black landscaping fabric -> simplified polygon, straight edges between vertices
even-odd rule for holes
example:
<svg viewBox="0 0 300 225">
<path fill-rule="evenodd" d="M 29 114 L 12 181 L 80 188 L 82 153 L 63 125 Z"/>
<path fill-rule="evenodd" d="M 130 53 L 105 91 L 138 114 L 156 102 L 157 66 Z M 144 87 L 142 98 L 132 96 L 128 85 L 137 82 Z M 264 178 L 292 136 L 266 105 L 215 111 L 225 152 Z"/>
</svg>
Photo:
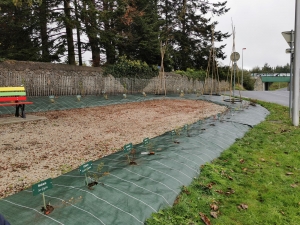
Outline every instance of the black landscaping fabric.
<svg viewBox="0 0 300 225">
<path fill-rule="evenodd" d="M 31 187 L 19 193 L 0 200 L 0 212 L 12 225 L 37 224 L 47 225 L 52 224 L 90 224 L 119 224 L 129 225 L 143 224 L 152 213 L 171 206 L 183 187 L 190 184 L 193 179 L 201 173 L 201 166 L 216 158 L 226 149 L 234 143 L 237 138 L 242 138 L 247 131 L 264 120 L 269 113 L 266 109 L 258 105 L 253 107 L 245 102 L 232 103 L 224 101 L 225 96 L 208 96 L 184 95 L 185 99 L 204 100 L 227 106 L 228 110 L 224 113 L 188 125 L 187 130 L 183 128 L 176 130 L 175 134 L 170 131 L 160 136 L 150 139 L 150 143 L 146 146 L 141 143 L 132 147 L 136 150 L 135 165 L 129 165 L 128 159 L 125 152 L 121 149 L 116 153 L 92 162 L 94 167 L 89 173 L 88 181 L 92 181 L 99 174 L 107 172 L 106 176 L 100 178 L 97 185 L 89 189 L 85 184 L 85 176 L 80 174 L 77 169 L 53 179 L 53 188 L 45 192 L 46 203 L 54 206 L 54 211 L 47 215 L 40 211 L 43 204 L 42 195 L 33 196 Z M 107 100 L 101 100 L 101 104 L 118 104 L 128 102 L 149 100 L 159 98 L 155 96 L 150 97 L 128 96 L 127 99 L 118 98 Z M 64 108 L 75 103 L 61 104 L 55 108 L 48 101 L 47 105 L 37 106 L 27 111 L 41 111 L 43 107 L 51 110 Z M 91 106 L 97 106 L 90 103 L 84 103 L 84 97 L 79 103 L 82 107 Z M 96 168 L 101 164 L 104 165 L 100 173 Z M 154 151 L 155 155 L 147 155 L 148 151 Z M 86 97 L 94 100 L 97 96 Z M 168 96 L 168 98 L 177 98 L 178 96 Z"/>
</svg>

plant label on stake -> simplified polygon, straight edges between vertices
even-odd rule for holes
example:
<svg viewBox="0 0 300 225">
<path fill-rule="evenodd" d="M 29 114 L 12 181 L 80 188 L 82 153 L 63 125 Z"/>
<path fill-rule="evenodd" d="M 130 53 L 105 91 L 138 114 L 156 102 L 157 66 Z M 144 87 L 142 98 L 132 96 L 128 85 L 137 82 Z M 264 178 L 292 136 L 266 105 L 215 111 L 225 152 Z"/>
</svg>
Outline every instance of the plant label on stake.
<svg viewBox="0 0 300 225">
<path fill-rule="evenodd" d="M 52 180 L 53 179 L 49 178 L 33 185 L 32 186 L 32 190 L 33 196 L 35 196 L 41 193 L 42 193 L 44 207 L 42 207 L 42 211 L 46 214 L 48 214 L 54 210 L 54 208 L 49 205 L 46 205 L 46 203 L 44 193 L 46 191 L 53 188 Z"/>
<path fill-rule="evenodd" d="M 124 145 L 123 150 L 123 151 L 128 154 L 126 154 L 128 161 L 130 165 L 137 165 L 137 163 L 135 161 L 136 150 L 132 148 L 134 147 L 133 146 L 132 143 L 128 143 L 130 144 Z"/>
<path fill-rule="evenodd" d="M 185 130 L 188 137 L 188 124 L 185 124 L 183 128 L 183 130 Z"/>
<path fill-rule="evenodd" d="M 32 184 L 32 188 L 33 196 L 35 196 L 41 193 L 45 192 L 45 191 L 50 189 L 53 188 L 52 180 L 50 177 L 49 179 L 42 181 L 33 185 Z"/>
<path fill-rule="evenodd" d="M 124 144 L 123 151 L 126 153 L 131 151 L 133 147 L 132 143 L 128 143 L 130 144 L 125 145 Z"/>
<path fill-rule="evenodd" d="M 149 143 L 149 138 L 145 138 L 143 141 L 144 146 L 146 147 Z"/>
<path fill-rule="evenodd" d="M 206 130 L 203 128 L 202 130 L 201 126 L 202 128 L 202 120 L 200 120 L 198 121 L 199 127 L 199 132 L 200 134 L 203 129 Z"/>
<path fill-rule="evenodd" d="M 91 169 L 93 168 L 92 162 L 90 161 L 84 164 L 79 167 L 79 171 L 81 175 L 84 174 L 85 174 L 85 184 L 88 185 L 87 176 L 87 172 Z"/>
<path fill-rule="evenodd" d="M 145 138 L 143 141 L 144 146 L 148 149 L 147 150 L 146 154 L 151 155 L 155 155 L 155 153 L 152 148 L 152 146 L 153 148 L 152 143 L 151 144 L 149 138 Z M 145 154 L 144 152 L 143 154 Z"/>
<path fill-rule="evenodd" d="M 176 133 L 175 130 L 172 130 L 171 132 L 172 142 L 173 140 L 173 139 Z"/>
<path fill-rule="evenodd" d="M 148 150 L 148 149 L 147 146 L 148 148 L 149 141 L 150 143 L 149 138 L 145 138 L 144 140 L 143 138 L 143 146 L 147 148 L 147 149 Z M 145 152 L 140 153 L 143 155 L 148 155 L 149 153 L 149 151 Z"/>
</svg>

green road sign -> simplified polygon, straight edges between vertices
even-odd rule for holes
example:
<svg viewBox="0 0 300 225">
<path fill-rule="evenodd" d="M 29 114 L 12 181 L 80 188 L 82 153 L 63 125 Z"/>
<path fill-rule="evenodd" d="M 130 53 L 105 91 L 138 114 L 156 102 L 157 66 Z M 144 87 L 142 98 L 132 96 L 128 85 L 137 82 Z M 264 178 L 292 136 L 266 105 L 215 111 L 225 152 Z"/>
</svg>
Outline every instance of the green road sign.
<svg viewBox="0 0 300 225">
<path fill-rule="evenodd" d="M 49 179 L 42 181 L 33 185 L 32 184 L 32 188 L 33 196 L 35 196 L 46 191 L 47 190 L 51 189 L 53 187 L 52 183 L 52 179 L 50 177 Z"/>
<path fill-rule="evenodd" d="M 92 169 L 93 165 L 92 167 L 92 162 L 90 162 L 92 161 L 88 162 L 84 164 L 79 167 L 80 174 L 85 174 L 88 170 Z"/>
<path fill-rule="evenodd" d="M 147 146 L 145 145 L 149 144 L 149 138 L 145 138 L 143 141 L 144 146 Z"/>
<path fill-rule="evenodd" d="M 175 130 L 172 130 L 171 132 L 171 136 L 174 136 L 176 134 Z"/>
<path fill-rule="evenodd" d="M 184 125 L 183 129 L 186 130 L 188 129 L 188 125 L 186 125 L 188 124 Z"/>
<path fill-rule="evenodd" d="M 133 146 L 132 143 L 128 143 L 130 144 L 124 145 L 123 151 L 124 149 L 124 152 L 128 152 L 132 150 Z"/>
</svg>

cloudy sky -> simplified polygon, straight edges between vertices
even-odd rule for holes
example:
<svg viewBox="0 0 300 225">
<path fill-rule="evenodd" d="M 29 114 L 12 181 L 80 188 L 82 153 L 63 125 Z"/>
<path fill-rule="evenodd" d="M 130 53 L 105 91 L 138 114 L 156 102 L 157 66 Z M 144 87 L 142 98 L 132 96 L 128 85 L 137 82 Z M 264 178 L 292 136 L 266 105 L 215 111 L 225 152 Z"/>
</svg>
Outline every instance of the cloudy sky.
<svg viewBox="0 0 300 225">
<path fill-rule="evenodd" d="M 294 30 L 295 12 L 295 0 L 227 0 L 227 6 L 232 9 L 227 14 L 219 17 L 215 17 L 213 18 L 219 22 L 215 30 L 232 33 L 232 20 L 236 31 L 235 49 L 242 57 L 242 49 L 247 48 L 243 52 L 243 65 L 244 69 L 251 69 L 256 66 L 262 67 L 266 63 L 273 67 L 278 65 L 283 66 L 290 62 L 290 55 L 285 53 L 285 51 L 289 46 L 280 32 Z M 229 57 L 232 51 L 233 41 L 231 36 L 222 43 L 227 45 L 224 51 L 228 57 L 223 61 L 220 62 L 224 65 L 229 65 L 230 61 Z M 240 69 L 242 66 L 242 58 L 237 62 Z M 218 2 L 223 0 L 211 0 L 211 2 Z"/>
</svg>

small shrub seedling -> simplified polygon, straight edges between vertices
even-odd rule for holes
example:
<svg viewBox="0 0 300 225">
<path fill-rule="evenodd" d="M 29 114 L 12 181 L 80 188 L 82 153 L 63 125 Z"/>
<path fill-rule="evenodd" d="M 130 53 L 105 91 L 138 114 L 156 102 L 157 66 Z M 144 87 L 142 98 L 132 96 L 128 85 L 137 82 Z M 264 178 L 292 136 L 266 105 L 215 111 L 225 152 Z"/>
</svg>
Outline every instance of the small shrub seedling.
<svg viewBox="0 0 300 225">
<path fill-rule="evenodd" d="M 100 179 L 101 178 L 105 176 L 109 175 L 109 172 L 105 172 L 101 173 L 102 170 L 104 166 L 104 163 L 103 162 L 101 163 L 97 166 L 96 172 L 89 171 L 88 174 L 88 176 L 90 179 L 91 180 L 87 185 L 89 189 L 92 189 L 92 187 L 100 183 L 99 181 Z M 103 185 L 105 184 L 101 182 L 102 186 Z"/>
<path fill-rule="evenodd" d="M 180 95 L 180 97 L 184 97 L 184 92 L 185 91 L 181 90 Z"/>
<path fill-rule="evenodd" d="M 173 140 L 173 138 L 176 134 L 176 136 L 180 136 L 182 131 L 188 128 L 184 127 L 186 126 L 182 127 L 176 127 L 174 131 L 173 129 L 171 132 L 172 137 L 172 141 L 177 144 L 179 144 L 181 143 L 177 140 Z"/>
<path fill-rule="evenodd" d="M 174 141 L 174 137 L 176 134 L 175 130 L 173 130 L 171 131 L 172 143 Z"/>
<path fill-rule="evenodd" d="M 54 207 L 50 205 L 50 202 L 46 205 L 45 197 L 44 192 L 50 189 L 52 189 L 53 185 L 52 183 L 52 179 L 50 178 L 47 179 L 33 185 L 32 186 L 32 190 L 33 196 L 35 196 L 41 194 L 42 194 L 43 200 L 43 207 L 41 209 L 42 212 L 46 215 L 50 214 L 54 209 Z"/>
<path fill-rule="evenodd" d="M 155 155 L 155 152 L 153 147 L 153 143 L 149 143 L 147 147 L 148 149 L 148 155 Z"/>
<path fill-rule="evenodd" d="M 128 153 L 130 154 L 125 155 L 127 156 L 127 158 L 129 165 L 137 165 L 136 161 L 135 163 L 136 155 L 136 150 L 134 149 L 130 149 L 132 150 Z"/>
<path fill-rule="evenodd" d="M 89 189 L 91 189 L 91 187 L 98 184 L 99 183 L 95 181 L 90 178 L 87 174 L 89 173 L 87 172 L 93 168 L 93 165 L 91 161 L 88 162 L 80 166 L 79 169 L 80 174 L 84 174 L 85 176 L 85 185 L 88 186 Z M 91 182 L 88 181 L 88 177 L 89 178 L 91 179 Z"/>
<path fill-rule="evenodd" d="M 186 131 L 186 135 L 189 137 L 190 136 L 189 133 L 189 128 L 188 124 L 186 124 L 182 127 L 184 128 L 182 129 Z"/>
<path fill-rule="evenodd" d="M 128 143 L 130 144 L 124 145 L 123 150 L 123 151 L 127 153 L 126 155 L 129 165 L 137 165 L 136 161 L 135 163 L 136 154 L 136 150 L 132 148 L 134 147 L 133 146 L 132 143 Z"/>
<path fill-rule="evenodd" d="M 102 91 L 102 92 L 104 99 L 108 100 L 108 96 L 105 90 Z"/>
<path fill-rule="evenodd" d="M 52 95 L 50 97 L 49 95 L 50 102 L 53 103 L 55 102 L 55 97 L 56 96 Z"/>
<path fill-rule="evenodd" d="M 50 205 L 50 201 L 46 206 L 46 207 L 43 206 L 41 210 L 45 215 L 49 215 L 54 209 L 54 207 Z"/>
<path fill-rule="evenodd" d="M 180 136 L 181 134 L 181 129 L 182 128 L 179 127 L 175 128 L 175 132 L 177 136 Z"/>
<path fill-rule="evenodd" d="M 150 142 L 149 138 L 145 138 L 143 141 L 143 145 L 147 148 L 148 155 L 155 155 L 154 148 L 154 146 L 152 142 Z"/>
<path fill-rule="evenodd" d="M 257 102 L 257 100 L 255 99 L 250 99 L 250 103 L 248 103 L 252 106 L 256 106 Z"/>
<path fill-rule="evenodd" d="M 221 115 L 221 113 L 218 113 L 217 116 L 219 121 L 220 121 Z"/>
</svg>

